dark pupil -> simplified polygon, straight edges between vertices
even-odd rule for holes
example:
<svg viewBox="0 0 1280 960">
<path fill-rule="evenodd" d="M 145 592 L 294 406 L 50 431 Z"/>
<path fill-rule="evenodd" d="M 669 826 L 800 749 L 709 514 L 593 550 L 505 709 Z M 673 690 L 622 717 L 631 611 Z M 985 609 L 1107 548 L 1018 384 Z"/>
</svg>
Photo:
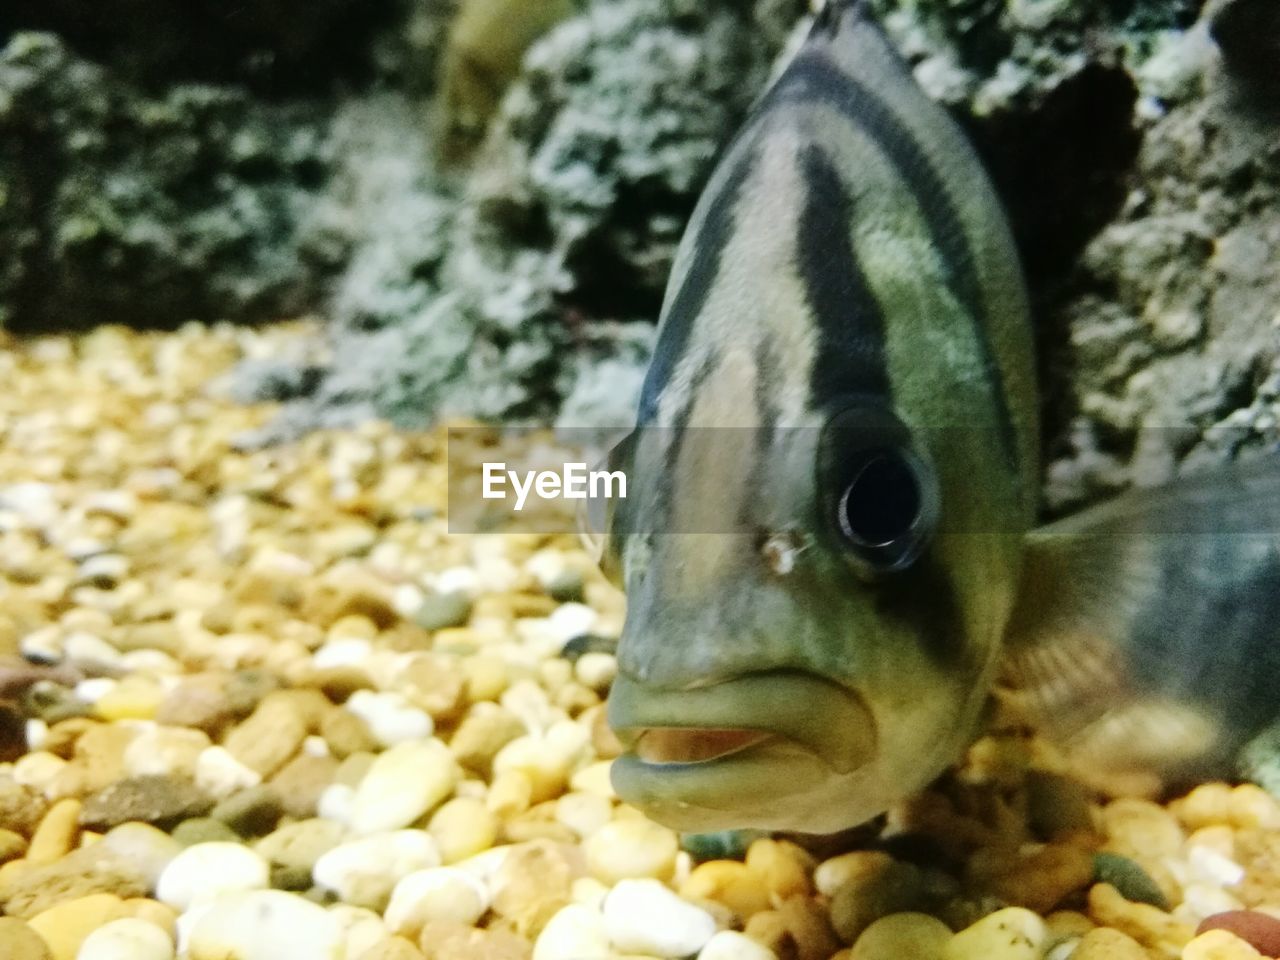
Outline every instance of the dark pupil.
<svg viewBox="0 0 1280 960">
<path fill-rule="evenodd" d="M 913 472 L 903 458 L 890 454 L 879 454 L 867 462 L 848 487 L 841 502 L 841 521 L 846 533 L 865 546 L 880 546 L 892 543 L 908 532 L 921 511 L 920 492 Z"/>
</svg>

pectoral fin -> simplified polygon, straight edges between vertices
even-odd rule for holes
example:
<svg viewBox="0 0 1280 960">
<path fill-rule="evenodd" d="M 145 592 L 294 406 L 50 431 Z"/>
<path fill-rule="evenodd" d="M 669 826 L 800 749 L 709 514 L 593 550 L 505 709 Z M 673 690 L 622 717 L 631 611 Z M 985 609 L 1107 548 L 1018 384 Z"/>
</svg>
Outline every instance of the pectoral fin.
<svg viewBox="0 0 1280 960">
<path fill-rule="evenodd" d="M 1092 779 L 1139 778 L 1181 779 L 1229 770 L 1240 747 L 1280 713 L 1280 460 L 1272 457 L 1154 489 L 1132 491 L 1121 498 L 1036 531 L 1029 538 L 1022 586 L 1006 639 L 1006 653 L 998 696 L 1061 747 L 1073 765 Z"/>
</svg>

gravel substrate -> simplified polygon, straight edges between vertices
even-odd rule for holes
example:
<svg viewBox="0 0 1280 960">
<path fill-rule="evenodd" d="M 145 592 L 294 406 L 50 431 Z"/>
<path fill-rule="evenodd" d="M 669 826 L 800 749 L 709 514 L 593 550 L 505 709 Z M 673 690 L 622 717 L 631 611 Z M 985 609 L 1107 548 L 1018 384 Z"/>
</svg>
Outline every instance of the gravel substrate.
<svg viewBox="0 0 1280 960">
<path fill-rule="evenodd" d="M 280 350 L 292 332 L 191 327 L 163 336 L 104 329 L 87 336 L 4 343 L 0 358 L 0 853 L 0 957 L 33 960 L 589 960 L 600 958 L 835 960 L 1231 960 L 1280 952 L 1280 806 L 1258 788 L 1209 783 L 1166 805 L 1130 799 L 1103 804 L 1056 769 L 1048 752 L 1016 731 L 979 741 L 960 770 L 874 825 L 838 838 L 680 837 L 616 800 L 607 773 L 617 747 L 602 718 L 614 658 L 572 638 L 618 635 L 624 605 L 569 536 L 449 536 L 444 517 L 443 434 L 399 435 L 378 424 L 259 452 L 237 452 L 234 438 L 260 426 L 273 410 L 232 406 L 206 388 L 237 359 Z"/>
</svg>

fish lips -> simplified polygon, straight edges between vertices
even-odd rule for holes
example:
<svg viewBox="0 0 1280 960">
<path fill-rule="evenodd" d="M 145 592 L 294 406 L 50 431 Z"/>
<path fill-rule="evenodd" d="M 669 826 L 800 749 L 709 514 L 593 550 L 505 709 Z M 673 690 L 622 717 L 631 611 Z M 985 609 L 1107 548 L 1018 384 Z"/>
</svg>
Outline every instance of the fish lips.
<svg viewBox="0 0 1280 960">
<path fill-rule="evenodd" d="M 615 680 L 608 701 L 608 718 L 627 753 L 626 759 L 655 768 L 688 768 L 727 763 L 746 754 L 785 744 L 814 755 L 836 774 L 848 774 L 874 759 L 877 738 L 874 717 L 859 695 L 832 681 L 803 671 L 779 670 L 751 674 L 693 690 L 656 689 L 623 674 Z"/>
</svg>

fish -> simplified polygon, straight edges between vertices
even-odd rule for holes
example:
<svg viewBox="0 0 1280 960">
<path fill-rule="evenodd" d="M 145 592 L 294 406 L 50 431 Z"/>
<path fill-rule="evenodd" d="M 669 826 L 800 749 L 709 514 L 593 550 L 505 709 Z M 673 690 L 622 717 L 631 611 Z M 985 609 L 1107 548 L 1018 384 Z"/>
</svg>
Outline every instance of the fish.
<svg viewBox="0 0 1280 960">
<path fill-rule="evenodd" d="M 823 835 L 867 822 L 930 783 L 964 755 L 999 702 L 1021 711 L 1100 777 L 1205 770 L 1264 733 L 1280 708 L 1270 690 L 1280 675 L 1280 459 L 1227 467 L 1211 478 L 1132 495 L 1041 527 L 1039 401 L 1030 309 L 1018 255 L 1001 202 L 973 147 L 956 122 L 924 93 L 862 0 L 827 0 L 807 36 L 717 161 L 676 252 L 633 428 L 608 457 L 628 477 L 628 496 L 604 508 L 600 563 L 628 599 L 606 715 L 623 748 L 610 774 L 617 794 L 658 822 L 689 833 L 751 828 Z"/>
</svg>

